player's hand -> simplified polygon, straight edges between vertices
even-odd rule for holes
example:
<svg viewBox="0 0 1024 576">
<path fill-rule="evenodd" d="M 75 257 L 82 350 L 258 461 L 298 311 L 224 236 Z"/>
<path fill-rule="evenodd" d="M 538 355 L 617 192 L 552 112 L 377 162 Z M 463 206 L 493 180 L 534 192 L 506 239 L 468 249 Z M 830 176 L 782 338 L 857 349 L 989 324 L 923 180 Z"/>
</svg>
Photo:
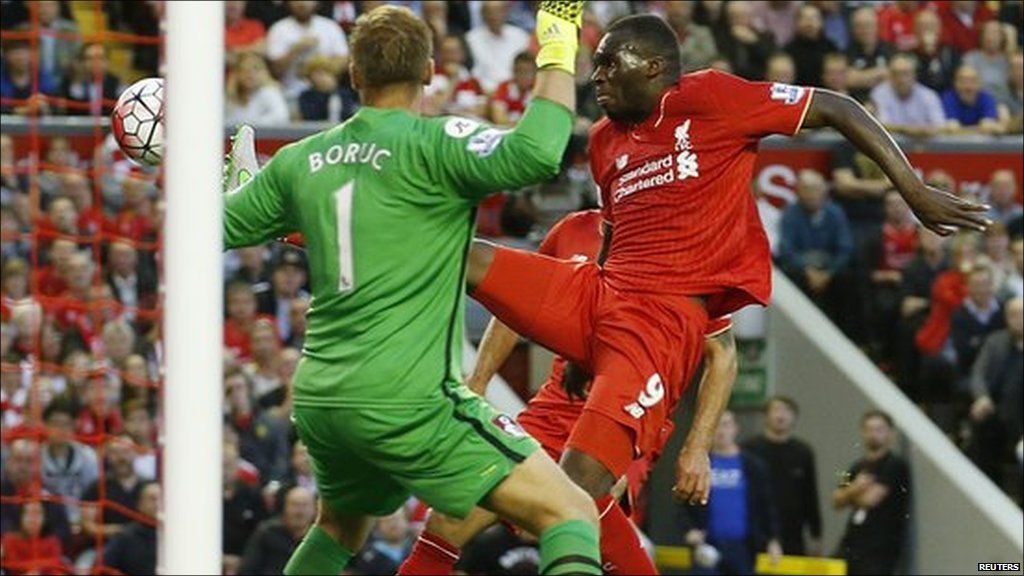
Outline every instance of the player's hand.
<svg viewBox="0 0 1024 576">
<path fill-rule="evenodd" d="M 857 490 L 863 490 L 869 487 L 875 480 L 875 476 L 867 472 L 860 472 L 854 479 L 850 486 Z"/>
<path fill-rule="evenodd" d="M 674 498 L 678 501 L 692 505 L 700 504 L 707 505 L 711 487 L 710 478 L 711 472 L 709 455 L 706 450 L 684 447 L 679 454 L 676 466 L 677 478 L 676 483 L 672 490 Z"/>
<path fill-rule="evenodd" d="M 538 70 L 549 67 L 563 70 L 574 75 L 579 30 L 582 24 L 583 0 L 544 0 L 539 3 L 536 24 L 536 34 L 540 47 L 536 59 Z"/>
<path fill-rule="evenodd" d="M 947 236 L 953 233 L 959 228 L 983 231 L 992 223 L 986 216 L 989 207 L 956 196 L 948 192 L 918 182 L 914 190 L 903 194 L 906 201 L 923 225 L 937 234 Z"/>
<path fill-rule="evenodd" d="M 972 420 L 979 422 L 983 420 L 993 413 L 995 412 L 995 406 L 992 400 L 989 396 L 985 395 L 980 397 L 975 400 L 970 409 L 970 416 Z"/>
<path fill-rule="evenodd" d="M 592 376 L 576 364 L 572 362 L 567 362 L 562 381 L 562 386 L 571 399 L 576 399 L 585 400 L 587 397 L 587 386 L 590 381 Z"/>
</svg>

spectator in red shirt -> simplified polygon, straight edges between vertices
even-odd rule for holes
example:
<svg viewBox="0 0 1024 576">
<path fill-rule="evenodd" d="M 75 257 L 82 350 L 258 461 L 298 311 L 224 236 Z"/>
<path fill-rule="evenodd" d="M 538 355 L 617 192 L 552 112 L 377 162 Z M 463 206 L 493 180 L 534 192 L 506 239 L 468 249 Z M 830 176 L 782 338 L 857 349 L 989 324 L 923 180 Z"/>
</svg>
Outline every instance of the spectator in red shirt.
<svg viewBox="0 0 1024 576">
<path fill-rule="evenodd" d="M 973 0 L 952 0 L 937 3 L 937 9 L 942 23 L 943 43 L 951 45 L 962 55 L 978 47 L 979 33 L 982 24 L 993 18 L 993 14 L 984 2 Z"/>
<path fill-rule="evenodd" d="M 78 233 L 90 238 L 102 230 L 104 219 L 102 207 L 95 205 L 91 183 L 87 177 L 77 172 L 63 173 L 60 178 L 61 194 L 71 200 L 78 214 L 77 225 Z"/>
<path fill-rule="evenodd" d="M 77 250 L 76 244 L 69 239 L 57 238 L 50 243 L 47 254 L 47 265 L 34 269 L 34 279 L 37 293 L 42 296 L 56 296 L 67 290 L 68 269 L 71 257 Z"/>
<path fill-rule="evenodd" d="M 62 574 L 69 573 L 64 561 L 61 543 L 57 536 L 45 535 L 46 517 L 42 503 L 38 501 L 30 501 L 21 506 L 19 531 L 6 533 L 2 538 L 3 560 L 3 569 L 10 574 Z"/>
<path fill-rule="evenodd" d="M 279 373 L 280 338 L 273 321 L 261 318 L 254 323 L 250 333 L 250 340 L 252 361 L 244 365 L 242 371 L 252 383 L 253 389 L 253 395 L 261 409 L 279 406 L 285 401 L 287 393 Z"/>
<path fill-rule="evenodd" d="M 918 330 L 925 322 L 929 314 L 931 290 L 935 279 L 948 268 L 945 239 L 921 226 L 918 235 L 918 253 L 903 272 L 903 291 L 901 297 L 898 331 L 898 360 L 900 373 L 899 380 L 902 389 L 914 400 L 919 399 L 918 380 L 920 357 L 915 344 L 915 336 Z"/>
<path fill-rule="evenodd" d="M 246 0 L 227 0 L 225 4 L 225 38 L 226 60 L 227 65 L 231 66 L 239 52 L 253 52 L 264 54 L 266 49 L 266 29 L 263 23 L 256 19 L 245 17 Z"/>
<path fill-rule="evenodd" d="M 123 431 L 122 417 L 113 393 L 108 390 L 109 383 L 106 371 L 98 370 L 92 374 L 90 381 L 82 392 L 82 401 L 84 405 L 77 416 L 75 430 L 80 441 L 93 446 L 103 443 L 107 436 L 119 434 Z"/>
<path fill-rule="evenodd" d="M 899 0 L 882 7 L 878 13 L 880 39 L 894 45 L 899 51 L 906 51 L 914 49 L 917 45 L 917 41 L 913 32 L 915 16 L 922 9 L 921 2 L 916 0 Z"/>
<path fill-rule="evenodd" d="M 74 251 L 68 258 L 65 276 L 67 284 L 67 289 L 58 296 L 44 299 L 43 303 L 48 313 L 54 317 L 63 329 L 76 332 L 86 346 L 91 348 L 93 344 L 98 344 L 98 340 L 94 342 L 94 338 L 98 336 L 100 326 L 96 324 L 90 314 L 89 305 L 92 299 L 93 273 L 94 267 L 90 256 L 85 252 Z"/>
<path fill-rule="evenodd" d="M 876 360 L 881 362 L 884 368 L 888 367 L 895 355 L 897 321 L 903 292 L 903 272 L 916 254 L 918 234 L 917 225 L 908 206 L 897 192 L 889 191 L 884 198 L 885 219 L 878 238 L 872 248 L 875 261 L 867 293 L 872 297 L 866 300 L 869 318 L 871 347 Z"/>
<path fill-rule="evenodd" d="M 930 307 L 928 316 L 915 337 L 916 346 L 922 357 L 921 370 L 918 381 L 930 384 L 923 390 L 948 392 L 955 378 L 955 354 L 949 337 L 952 315 L 962 304 L 967 295 L 967 276 L 975 265 L 977 256 L 978 236 L 973 233 L 962 233 L 953 240 L 950 268 L 938 276 L 932 286 Z"/>
<path fill-rule="evenodd" d="M 226 291 L 226 305 L 227 317 L 224 323 L 224 344 L 227 349 L 227 355 L 237 362 L 243 362 L 249 360 L 252 354 L 250 342 L 250 334 L 257 319 L 264 318 L 274 322 L 273 316 L 257 315 L 257 300 L 249 283 L 235 281 L 228 284 Z"/>
<path fill-rule="evenodd" d="M 79 214 L 73 202 L 68 197 L 59 197 L 52 200 L 47 208 L 46 215 L 38 224 L 38 230 L 40 235 L 45 238 L 50 238 L 61 235 L 71 237 L 78 236 L 78 224 Z"/>
<path fill-rule="evenodd" d="M 527 52 L 521 52 L 514 57 L 513 64 L 513 75 L 512 79 L 500 83 L 492 97 L 489 108 L 491 121 L 498 126 L 510 126 L 515 124 L 521 117 L 532 96 L 532 89 L 536 73 L 535 57 Z"/>
<path fill-rule="evenodd" d="M 472 76 L 466 65 L 466 51 L 460 36 L 448 35 L 441 43 L 438 50 L 439 58 L 436 71 L 431 83 L 426 92 L 426 105 L 436 114 L 448 114 L 482 118 L 485 112 L 486 96 L 478 80 Z"/>
<path fill-rule="evenodd" d="M 150 197 L 151 183 L 139 176 L 130 175 L 122 182 L 123 204 L 121 209 L 108 224 L 108 231 L 111 235 L 138 241 L 151 239 L 155 236 L 156 230 L 153 220 L 153 205 Z"/>
</svg>

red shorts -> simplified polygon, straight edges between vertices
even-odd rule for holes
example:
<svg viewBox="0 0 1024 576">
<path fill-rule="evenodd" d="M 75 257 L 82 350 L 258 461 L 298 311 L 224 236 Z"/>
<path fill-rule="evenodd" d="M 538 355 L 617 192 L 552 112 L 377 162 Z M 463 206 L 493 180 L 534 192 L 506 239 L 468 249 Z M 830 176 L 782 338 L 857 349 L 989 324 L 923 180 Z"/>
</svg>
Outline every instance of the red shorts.
<svg viewBox="0 0 1024 576">
<path fill-rule="evenodd" d="M 571 400 L 558 388 L 559 384 L 548 379 L 527 406 L 516 418 L 524 430 L 537 440 L 554 461 L 559 462 L 564 451 L 565 446 L 583 411 L 584 401 L 577 399 Z"/>
<path fill-rule="evenodd" d="M 597 265 L 561 260 L 525 251 L 496 247 L 494 259 L 483 282 L 474 291 L 472 296 L 515 331 L 590 371 L 594 378 L 579 420 L 566 444 L 599 460 L 616 478 L 625 473 L 633 459 L 660 449 L 663 426 L 696 370 L 702 356 L 707 315 L 703 308 L 688 297 L 618 292 L 607 285 Z"/>
</svg>

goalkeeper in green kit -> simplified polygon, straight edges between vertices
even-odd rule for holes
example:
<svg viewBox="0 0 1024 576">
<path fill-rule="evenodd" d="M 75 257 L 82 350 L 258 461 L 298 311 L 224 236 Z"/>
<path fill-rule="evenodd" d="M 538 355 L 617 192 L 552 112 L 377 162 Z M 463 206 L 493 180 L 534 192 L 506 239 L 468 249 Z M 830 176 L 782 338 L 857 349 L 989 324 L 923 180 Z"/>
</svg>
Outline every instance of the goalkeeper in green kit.
<svg viewBox="0 0 1024 576">
<path fill-rule="evenodd" d="M 421 118 L 415 110 L 433 71 L 430 28 L 407 9 L 384 5 L 360 17 L 351 36 L 351 78 L 365 106 L 346 122 L 281 149 L 263 169 L 225 198 L 224 235 L 227 248 L 258 244 L 296 232 L 305 236 L 313 295 L 302 359 L 293 380 L 294 424 L 311 457 L 320 496 L 319 517 L 285 567 L 285 574 L 339 574 L 367 537 L 374 517 L 391 513 L 413 494 L 446 514 L 462 517 L 479 505 L 541 537 L 541 574 L 600 574 L 597 513 L 593 503 L 510 417 L 500 414 L 461 384 L 464 277 L 477 203 L 491 193 L 543 181 L 556 174 L 572 128 L 575 103 L 574 64 L 582 1 L 541 2 L 536 25 L 540 47 L 534 99 L 514 130 L 500 130 L 467 118 Z M 229 164 L 227 172 L 251 172 Z"/>
</svg>

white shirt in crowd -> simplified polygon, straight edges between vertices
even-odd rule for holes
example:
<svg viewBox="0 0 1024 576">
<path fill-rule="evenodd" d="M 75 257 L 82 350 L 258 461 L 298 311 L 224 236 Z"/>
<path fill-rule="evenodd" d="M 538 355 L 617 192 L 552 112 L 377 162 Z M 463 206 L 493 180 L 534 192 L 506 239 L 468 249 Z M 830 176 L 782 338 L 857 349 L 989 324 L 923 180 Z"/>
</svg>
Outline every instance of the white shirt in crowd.
<svg viewBox="0 0 1024 576">
<path fill-rule="evenodd" d="M 300 73 L 306 60 L 315 55 L 322 55 L 330 57 L 347 56 L 349 51 L 345 34 L 339 25 L 331 19 L 314 14 L 306 24 L 301 24 L 293 17 L 289 16 L 277 22 L 270 27 L 267 37 L 267 55 L 272 60 L 280 59 L 287 54 L 290 48 L 309 34 L 313 34 L 319 40 L 316 46 L 294 60 L 281 78 L 286 94 L 290 97 L 296 97 L 308 85 L 301 77 Z"/>
<path fill-rule="evenodd" d="M 492 93 L 500 83 L 512 77 L 514 57 L 529 48 L 530 34 L 515 26 L 505 23 L 500 35 L 495 35 L 487 26 L 479 26 L 466 33 L 466 41 L 475 62 L 472 72 L 487 93 Z"/>
<path fill-rule="evenodd" d="M 290 121 L 289 108 L 285 97 L 280 87 L 274 84 L 268 84 L 257 90 L 244 105 L 227 101 L 225 113 L 225 122 L 229 125 L 248 124 L 256 126 L 266 126 L 286 124 Z"/>
</svg>

